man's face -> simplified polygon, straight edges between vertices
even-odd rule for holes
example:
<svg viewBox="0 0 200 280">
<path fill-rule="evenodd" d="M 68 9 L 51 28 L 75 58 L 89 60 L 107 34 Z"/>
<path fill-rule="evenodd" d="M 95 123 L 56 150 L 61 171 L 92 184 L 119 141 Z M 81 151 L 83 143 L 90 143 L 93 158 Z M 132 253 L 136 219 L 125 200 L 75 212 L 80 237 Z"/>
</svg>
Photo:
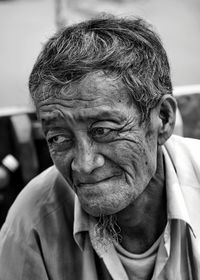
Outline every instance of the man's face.
<svg viewBox="0 0 200 280">
<path fill-rule="evenodd" d="M 81 81 L 73 84 L 67 90 L 62 92 L 60 96 L 47 98 L 38 102 L 37 106 L 52 158 L 57 168 L 69 183 L 77 195 L 84 210 L 95 217 L 101 214 L 110 215 L 116 213 L 130 205 L 145 189 L 156 170 L 157 148 L 157 133 L 152 120 L 148 126 L 139 124 L 140 118 L 140 114 L 136 106 L 130 102 L 130 98 L 127 91 L 122 82 L 112 77 L 107 77 L 102 73 L 98 72 L 90 74 Z"/>
</svg>

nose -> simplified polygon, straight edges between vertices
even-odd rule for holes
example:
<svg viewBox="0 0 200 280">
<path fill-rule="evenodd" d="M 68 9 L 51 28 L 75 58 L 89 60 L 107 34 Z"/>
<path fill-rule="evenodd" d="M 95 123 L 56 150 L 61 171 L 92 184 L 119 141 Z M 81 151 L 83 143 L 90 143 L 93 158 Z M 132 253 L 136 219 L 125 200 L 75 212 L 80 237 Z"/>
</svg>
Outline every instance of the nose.
<svg viewBox="0 0 200 280">
<path fill-rule="evenodd" d="M 84 139 L 82 139 L 78 145 L 75 151 L 74 157 L 72 161 L 71 167 L 73 171 L 81 175 L 87 174 L 91 174 L 93 170 L 94 170 L 104 165 L 105 159 L 104 161 L 104 156 L 95 151 L 95 147 L 88 141 Z"/>
</svg>

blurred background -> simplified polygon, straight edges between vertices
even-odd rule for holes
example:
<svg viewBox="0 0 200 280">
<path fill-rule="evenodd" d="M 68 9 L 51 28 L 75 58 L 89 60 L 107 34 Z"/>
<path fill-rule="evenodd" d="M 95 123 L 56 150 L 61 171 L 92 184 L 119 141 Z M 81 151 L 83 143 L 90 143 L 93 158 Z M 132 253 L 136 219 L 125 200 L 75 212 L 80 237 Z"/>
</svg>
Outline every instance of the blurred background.
<svg viewBox="0 0 200 280">
<path fill-rule="evenodd" d="M 200 73 L 199 69 L 200 61 L 200 0 L 194 0 L 83 0 L 0 0 L 0 136 L 0 227 L 3 222 L 10 206 L 18 193 L 30 179 L 47 167 L 52 164 L 47 148 L 28 93 L 28 77 L 38 54 L 44 42 L 57 30 L 63 26 L 91 17 L 100 12 L 107 12 L 122 16 L 142 16 L 152 24 L 160 35 L 167 51 L 171 66 L 174 92 L 178 102 L 179 109 L 175 133 L 190 137 L 200 138 Z"/>
</svg>

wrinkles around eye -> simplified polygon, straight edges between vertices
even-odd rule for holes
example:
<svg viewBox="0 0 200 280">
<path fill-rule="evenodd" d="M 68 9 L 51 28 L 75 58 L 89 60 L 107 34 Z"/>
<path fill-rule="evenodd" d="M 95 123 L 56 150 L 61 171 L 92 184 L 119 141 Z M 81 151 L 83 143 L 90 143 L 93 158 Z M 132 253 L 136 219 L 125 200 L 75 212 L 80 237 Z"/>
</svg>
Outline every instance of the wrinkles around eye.
<svg viewBox="0 0 200 280">
<path fill-rule="evenodd" d="M 102 137 L 108 135 L 110 131 L 111 133 L 112 129 L 108 128 L 100 127 L 94 127 L 96 128 L 92 128 L 90 131 L 90 135 L 91 133 L 92 137 Z"/>
<path fill-rule="evenodd" d="M 69 137 L 67 137 L 63 135 L 54 135 L 56 136 L 49 137 L 47 140 L 50 150 L 50 151 L 54 151 L 55 153 L 55 151 L 60 152 L 58 151 L 62 152 L 62 151 L 70 149 L 73 144 L 73 142 L 71 138 Z"/>
<path fill-rule="evenodd" d="M 54 136 L 48 139 L 48 140 L 50 143 L 61 144 L 66 141 L 69 141 L 71 139 L 69 138 L 68 138 L 62 135 L 58 135 Z"/>
</svg>

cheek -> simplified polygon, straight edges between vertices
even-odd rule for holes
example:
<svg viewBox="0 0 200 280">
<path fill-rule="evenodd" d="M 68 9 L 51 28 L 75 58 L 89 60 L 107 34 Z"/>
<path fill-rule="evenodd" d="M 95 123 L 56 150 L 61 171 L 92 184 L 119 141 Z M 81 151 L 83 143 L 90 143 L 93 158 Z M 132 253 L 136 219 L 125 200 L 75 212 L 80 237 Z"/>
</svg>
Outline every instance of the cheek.
<svg viewBox="0 0 200 280">
<path fill-rule="evenodd" d="M 108 152 L 107 155 L 111 155 L 110 156 L 116 163 L 117 164 L 126 171 L 130 173 L 131 172 L 135 172 L 137 167 L 137 166 L 142 164 L 146 157 L 145 154 L 145 150 L 143 146 L 138 143 L 134 142 L 130 140 L 129 141 L 125 140 L 127 141 L 117 141 L 115 145 L 114 143 L 112 147 Z"/>
<path fill-rule="evenodd" d="M 69 154 L 67 153 L 59 153 L 52 151 L 50 151 L 50 154 L 53 162 L 56 167 L 63 176 L 67 181 L 70 185 L 72 185 L 71 172 L 71 158 Z"/>
<path fill-rule="evenodd" d="M 119 166 L 125 171 L 126 179 L 129 185 L 134 186 L 134 189 L 139 192 L 145 188 L 155 173 L 156 169 L 157 151 L 155 144 L 151 142 L 144 141 L 144 137 L 143 140 L 134 141 L 128 140 L 130 141 L 121 141 L 116 144 L 111 151 L 112 157 Z"/>
</svg>

